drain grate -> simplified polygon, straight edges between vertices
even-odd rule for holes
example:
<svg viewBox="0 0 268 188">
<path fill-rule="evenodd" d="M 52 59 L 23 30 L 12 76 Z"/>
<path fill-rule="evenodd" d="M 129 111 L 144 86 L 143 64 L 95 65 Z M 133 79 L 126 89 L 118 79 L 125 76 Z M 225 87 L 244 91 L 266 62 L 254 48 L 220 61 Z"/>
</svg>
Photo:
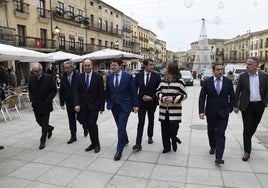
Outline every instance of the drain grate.
<svg viewBox="0 0 268 188">
<path fill-rule="evenodd" d="M 191 129 L 200 130 L 207 130 L 207 126 L 203 124 L 194 124 L 190 126 Z"/>
</svg>

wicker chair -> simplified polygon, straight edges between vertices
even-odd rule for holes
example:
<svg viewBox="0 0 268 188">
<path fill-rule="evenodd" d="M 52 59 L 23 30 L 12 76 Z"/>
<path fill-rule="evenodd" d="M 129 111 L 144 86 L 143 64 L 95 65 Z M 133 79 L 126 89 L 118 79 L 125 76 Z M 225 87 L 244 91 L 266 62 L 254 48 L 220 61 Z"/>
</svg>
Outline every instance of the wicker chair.
<svg viewBox="0 0 268 188">
<path fill-rule="evenodd" d="M 2 114 L 5 121 L 7 122 L 7 120 L 4 113 L 4 108 L 2 106 L 2 102 L 0 98 L 0 109 Z"/>
<path fill-rule="evenodd" d="M 9 112 L 10 110 L 14 110 L 14 108 L 17 112 L 21 120 L 21 116 L 18 109 L 16 104 L 18 100 L 18 96 L 16 95 L 11 95 L 7 97 L 2 101 L 2 108 L 0 109 L 4 109 L 6 112 L 10 120 L 12 120 L 12 119 Z"/>
</svg>

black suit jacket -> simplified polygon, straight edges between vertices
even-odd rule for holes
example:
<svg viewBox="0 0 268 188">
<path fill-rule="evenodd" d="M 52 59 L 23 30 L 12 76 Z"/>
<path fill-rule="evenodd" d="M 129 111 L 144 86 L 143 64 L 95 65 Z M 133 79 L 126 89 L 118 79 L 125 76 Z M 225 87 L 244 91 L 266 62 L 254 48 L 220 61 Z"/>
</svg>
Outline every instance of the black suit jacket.
<svg viewBox="0 0 268 188">
<path fill-rule="evenodd" d="M 92 111 L 104 111 L 104 105 L 105 101 L 104 94 L 104 90 L 103 79 L 101 75 L 95 72 L 92 72 L 92 75 L 89 87 L 88 88 L 86 87 L 85 78 L 85 73 L 83 73 L 79 75 L 75 84 L 74 101 L 74 106 L 80 106 L 80 110 L 83 111 L 87 110 Z"/>
<path fill-rule="evenodd" d="M 137 74 L 135 78 L 135 84 L 138 91 L 138 95 L 139 105 L 140 106 L 146 103 L 152 104 L 157 106 L 159 103 L 156 95 L 156 91 L 161 81 L 161 79 L 160 75 L 154 72 L 152 72 L 150 78 L 149 82 L 147 86 L 145 86 L 144 81 L 144 71 L 141 71 L 143 72 Z M 150 101 L 146 102 L 142 99 L 144 95 L 148 95 L 148 96 L 152 97 L 153 101 Z"/>
<path fill-rule="evenodd" d="M 47 113 L 52 111 L 53 107 L 52 102 L 57 92 L 57 89 L 55 80 L 49 75 L 45 73 L 43 73 L 39 80 L 33 75 L 30 77 L 28 87 L 29 94 L 30 100 L 32 103 L 33 110 L 39 113 Z"/>
<path fill-rule="evenodd" d="M 246 71 L 239 76 L 239 78 L 236 89 L 236 93 L 235 94 L 236 98 L 235 107 L 240 107 L 238 108 L 242 111 L 246 109 L 250 101 L 250 92 L 249 79 L 249 75 L 248 71 Z M 259 78 L 259 87 L 261 99 L 263 103 L 264 106 L 267 106 L 268 100 L 268 74 L 260 70 L 258 70 Z"/>
<path fill-rule="evenodd" d="M 78 77 L 79 73 L 73 71 L 72 82 L 71 80 L 71 85 L 70 87 L 68 80 L 67 75 L 68 74 L 64 73 L 61 79 L 60 86 L 59 99 L 60 97 L 60 104 L 62 107 L 66 103 L 67 110 L 70 111 L 74 111 L 74 97 L 75 87 L 75 83 Z"/>
<path fill-rule="evenodd" d="M 204 113 L 205 113 L 207 117 L 215 117 L 219 116 L 224 118 L 229 116 L 229 112 L 230 114 L 232 112 L 235 101 L 235 97 L 234 92 L 232 81 L 227 78 L 223 76 L 222 88 L 220 93 L 218 96 L 214 83 L 214 78 L 213 76 L 211 77 L 206 79 L 201 89 L 199 97 L 199 114 Z"/>
</svg>

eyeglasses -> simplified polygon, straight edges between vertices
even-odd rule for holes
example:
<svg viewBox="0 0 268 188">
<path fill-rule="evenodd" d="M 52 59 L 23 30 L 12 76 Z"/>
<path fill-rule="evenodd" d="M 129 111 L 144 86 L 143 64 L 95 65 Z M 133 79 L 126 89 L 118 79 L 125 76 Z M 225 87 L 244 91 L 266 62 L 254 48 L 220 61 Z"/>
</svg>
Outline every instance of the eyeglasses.
<svg viewBox="0 0 268 188">
<path fill-rule="evenodd" d="M 32 70 L 32 72 L 37 73 L 41 72 L 39 71 L 41 70 Z"/>
</svg>

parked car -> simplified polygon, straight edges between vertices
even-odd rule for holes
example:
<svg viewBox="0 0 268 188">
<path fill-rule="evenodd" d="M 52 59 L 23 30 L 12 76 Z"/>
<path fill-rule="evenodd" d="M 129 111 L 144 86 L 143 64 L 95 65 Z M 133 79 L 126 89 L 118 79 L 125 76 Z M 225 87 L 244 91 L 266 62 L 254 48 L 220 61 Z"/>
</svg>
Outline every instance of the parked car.
<svg viewBox="0 0 268 188">
<path fill-rule="evenodd" d="M 133 69 L 132 72 L 133 79 L 135 79 L 136 74 L 140 73 L 142 70 L 143 69 Z"/>
<path fill-rule="evenodd" d="M 233 84 L 236 85 L 238 81 L 239 77 L 239 75 L 247 70 L 246 66 L 241 66 L 243 67 L 235 67 L 233 74 Z"/>
<path fill-rule="evenodd" d="M 213 76 L 213 72 L 212 69 L 205 69 L 202 74 L 201 78 L 200 79 L 200 86 L 203 86 L 204 80 L 212 76 Z"/>
<path fill-rule="evenodd" d="M 183 80 L 187 87 L 188 86 L 193 86 L 194 79 L 190 70 L 180 70 L 180 72 L 182 76 L 182 78 Z"/>
</svg>

